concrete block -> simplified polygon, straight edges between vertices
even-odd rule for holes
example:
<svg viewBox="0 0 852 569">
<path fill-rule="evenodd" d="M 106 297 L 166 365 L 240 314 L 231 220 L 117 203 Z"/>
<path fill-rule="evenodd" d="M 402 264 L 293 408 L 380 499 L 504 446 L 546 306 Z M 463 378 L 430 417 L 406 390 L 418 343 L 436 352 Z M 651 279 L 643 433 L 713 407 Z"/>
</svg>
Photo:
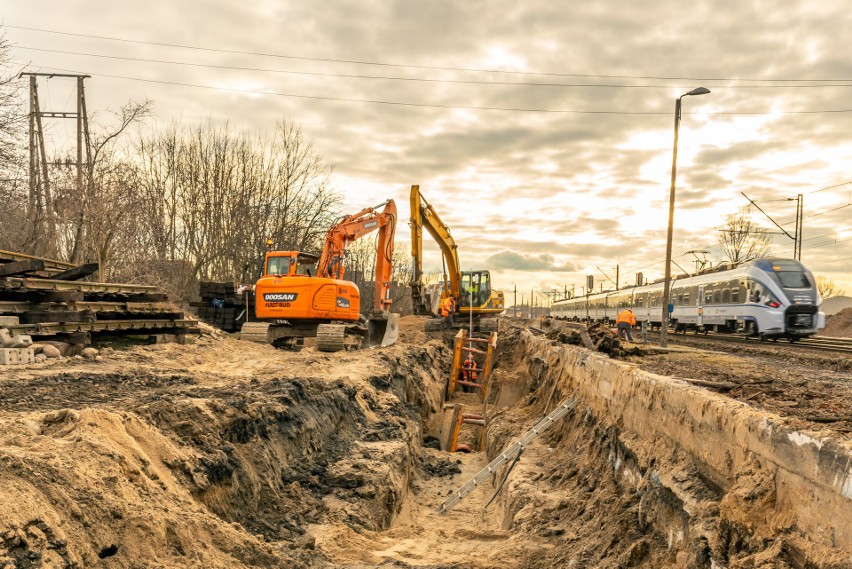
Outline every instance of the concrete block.
<svg viewBox="0 0 852 569">
<path fill-rule="evenodd" d="M 16 326 L 20 324 L 20 319 L 16 316 L 0 316 L 0 327 L 9 326 Z"/>
<path fill-rule="evenodd" d="M 7 348 L 29 348 L 33 343 L 31 336 L 27 335 L 21 335 L 11 336 L 7 329 L 0 329 L 0 347 Z"/>
<path fill-rule="evenodd" d="M 0 348 L 0 365 L 15 365 L 31 363 L 35 361 L 35 354 L 33 348 Z"/>
<path fill-rule="evenodd" d="M 175 343 L 182 345 L 187 344 L 186 338 L 186 334 L 157 334 L 149 336 L 149 341 L 154 344 L 158 344 Z"/>
<path fill-rule="evenodd" d="M 11 345 L 5 347 L 18 348 L 28 348 L 32 346 L 33 342 L 31 336 L 27 335 L 17 335 L 12 337 L 12 341 Z"/>
</svg>

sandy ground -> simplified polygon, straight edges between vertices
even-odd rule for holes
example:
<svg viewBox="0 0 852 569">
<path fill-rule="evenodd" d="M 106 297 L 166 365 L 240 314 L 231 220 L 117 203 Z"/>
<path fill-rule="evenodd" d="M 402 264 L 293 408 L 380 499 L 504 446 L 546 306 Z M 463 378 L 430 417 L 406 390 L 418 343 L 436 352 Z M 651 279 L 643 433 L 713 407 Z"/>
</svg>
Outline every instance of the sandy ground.
<svg viewBox="0 0 852 569">
<path fill-rule="evenodd" d="M 852 337 L 852 308 L 847 308 L 827 318 L 826 324 L 826 328 L 819 333 L 822 335 L 833 337 L 843 337 L 848 338 Z"/>
<path fill-rule="evenodd" d="M 500 495 L 483 516 L 481 507 L 493 492 L 495 477 L 445 516 L 436 512 L 437 505 L 488 462 L 486 453 L 450 454 L 422 446 L 442 412 L 442 392 L 450 357 L 451 333 L 424 334 L 420 318 L 401 321 L 401 340 L 395 347 L 325 355 L 310 347 L 296 353 L 243 342 L 222 334 L 207 334 L 191 345 L 132 345 L 117 341 L 101 345 L 103 361 L 68 359 L 7 369 L 0 376 L 0 569 L 39 567 L 606 567 L 678 567 L 678 559 L 637 515 L 638 496 L 613 482 L 607 457 L 618 438 L 604 427 L 585 425 L 581 416 L 530 446 L 510 479 L 511 493 Z M 734 384 L 728 394 L 768 408 L 793 395 L 807 413 L 840 414 L 847 392 L 816 396 L 844 383 L 844 373 L 809 360 L 794 368 L 789 361 L 754 356 L 671 354 L 644 358 L 640 365 L 681 376 L 713 377 Z M 489 457 L 541 418 L 534 402 L 539 397 L 535 358 L 511 360 L 508 341 L 494 376 L 489 423 Z M 460 439 L 475 447 L 479 431 L 467 429 Z M 781 561 L 749 567 L 795 567 Z M 474 408 L 477 394 L 459 394 Z"/>
</svg>

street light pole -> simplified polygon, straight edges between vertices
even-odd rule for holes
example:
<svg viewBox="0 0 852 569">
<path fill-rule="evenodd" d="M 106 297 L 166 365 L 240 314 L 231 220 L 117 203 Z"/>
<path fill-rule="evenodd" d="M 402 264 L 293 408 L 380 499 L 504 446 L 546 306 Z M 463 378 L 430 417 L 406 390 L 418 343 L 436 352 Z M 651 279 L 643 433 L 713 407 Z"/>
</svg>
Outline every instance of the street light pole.
<svg viewBox="0 0 852 569">
<path fill-rule="evenodd" d="M 669 321 L 671 266 L 673 231 L 673 222 L 675 202 L 676 172 L 679 125 L 681 117 L 681 101 L 683 97 L 709 94 L 709 90 L 703 87 L 699 87 L 688 92 L 676 99 L 674 122 L 674 135 L 672 167 L 667 235 L 665 269 L 660 338 L 660 346 L 667 347 L 667 329 Z"/>
</svg>

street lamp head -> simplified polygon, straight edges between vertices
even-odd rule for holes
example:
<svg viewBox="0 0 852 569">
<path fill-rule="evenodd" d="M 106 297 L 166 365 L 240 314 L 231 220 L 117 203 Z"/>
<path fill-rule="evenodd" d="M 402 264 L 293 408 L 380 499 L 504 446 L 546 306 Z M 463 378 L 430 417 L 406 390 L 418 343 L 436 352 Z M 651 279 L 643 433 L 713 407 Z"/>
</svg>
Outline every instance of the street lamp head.
<svg viewBox="0 0 852 569">
<path fill-rule="evenodd" d="M 684 96 L 694 96 L 707 94 L 711 93 L 709 89 L 703 87 L 699 87 L 690 91 L 683 95 Z"/>
</svg>

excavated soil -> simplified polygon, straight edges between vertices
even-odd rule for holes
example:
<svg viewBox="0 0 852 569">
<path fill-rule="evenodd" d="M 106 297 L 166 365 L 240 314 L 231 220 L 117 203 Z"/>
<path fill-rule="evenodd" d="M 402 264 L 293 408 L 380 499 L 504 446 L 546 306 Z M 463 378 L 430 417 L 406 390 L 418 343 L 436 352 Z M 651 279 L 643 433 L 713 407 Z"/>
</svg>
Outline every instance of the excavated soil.
<svg viewBox="0 0 852 569">
<path fill-rule="evenodd" d="M 819 334 L 833 337 L 841 337 L 848 338 L 852 337 L 852 308 L 846 308 L 835 314 L 826 318 L 826 327 Z"/>
<path fill-rule="evenodd" d="M 452 353 L 450 332 L 423 333 L 423 319 L 402 318 L 400 341 L 392 347 L 326 355 L 309 346 L 297 354 L 239 341 L 221 334 L 205 335 L 192 345 L 137 346 L 103 350 L 103 361 L 68 359 L 1 370 L 0 379 L 0 569 L 47 567 L 419 567 L 447 568 L 628 567 L 753 568 L 852 567 L 842 558 L 803 553 L 800 543 L 751 530 L 747 516 L 720 515 L 720 511 L 759 509 L 769 483 L 760 469 L 742 472 L 735 492 L 724 493 L 705 478 L 687 455 L 669 452 L 657 460 L 698 498 L 699 511 L 693 511 L 656 479 L 657 468 L 636 458 L 639 448 L 653 456 L 654 441 L 625 440 L 619 426 L 580 407 L 526 449 L 496 500 L 483 512 L 503 470 L 444 516 L 435 512 L 438 505 L 568 393 L 549 373 L 543 356 L 520 351 L 517 330 L 502 334 L 490 401 L 486 452 L 448 454 L 433 448 L 441 422 L 444 384 Z M 713 363 L 721 371 L 734 365 L 728 361 L 679 362 L 674 353 L 646 360 L 681 376 Z M 685 543 L 669 533 L 673 522 L 707 527 Z M 638 474 L 630 485 L 612 469 L 616 460 Z M 479 427 L 465 426 L 461 440 L 475 442 Z M 817 394 L 815 385 L 803 378 L 801 388 Z M 749 378 L 766 373 L 756 366 Z"/>
<path fill-rule="evenodd" d="M 629 358 L 631 362 L 648 371 L 663 375 L 699 381 L 699 385 L 790 419 L 790 424 L 795 428 L 806 428 L 821 425 L 842 434 L 852 433 L 852 409 L 848 406 L 852 396 L 852 354 L 836 352 L 822 353 L 781 342 L 768 342 L 757 345 L 746 345 L 697 336 L 677 334 L 670 336 L 670 345 L 701 349 L 688 351 Z"/>
</svg>

